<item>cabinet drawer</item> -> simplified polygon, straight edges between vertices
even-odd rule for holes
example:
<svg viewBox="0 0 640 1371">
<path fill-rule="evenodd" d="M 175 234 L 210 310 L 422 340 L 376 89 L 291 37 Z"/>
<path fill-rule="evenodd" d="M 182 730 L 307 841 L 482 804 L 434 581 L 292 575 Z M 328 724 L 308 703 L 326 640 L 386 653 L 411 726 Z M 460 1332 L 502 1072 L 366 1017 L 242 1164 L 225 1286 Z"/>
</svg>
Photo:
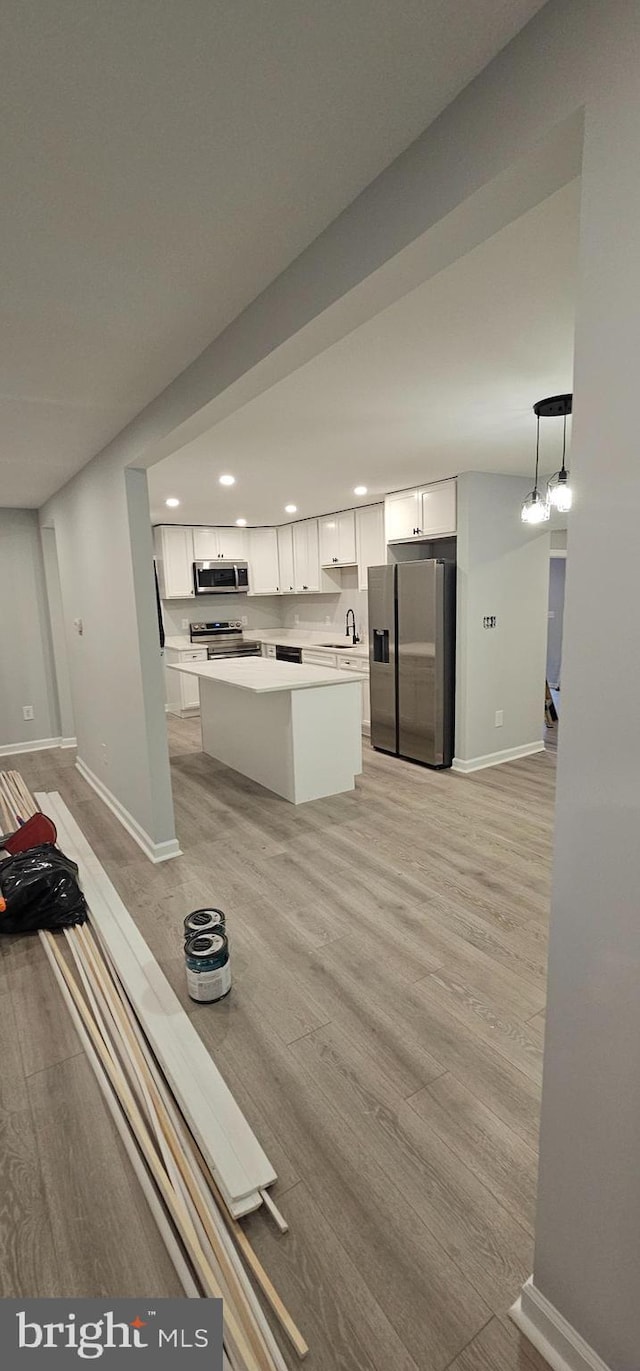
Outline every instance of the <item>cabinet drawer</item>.
<svg viewBox="0 0 640 1371">
<path fill-rule="evenodd" d="M 303 664 L 322 666 L 336 668 L 336 655 L 335 653 L 312 650 L 304 650 L 302 654 L 302 660 Z"/>
<path fill-rule="evenodd" d="M 207 661 L 207 653 L 206 649 L 194 649 L 192 650 L 188 650 L 180 651 L 180 662 L 193 661 Z"/>
<path fill-rule="evenodd" d="M 262 652 L 264 656 L 271 658 L 276 658 L 276 644 L 262 644 Z"/>
<path fill-rule="evenodd" d="M 366 659 L 341 656 L 337 660 L 337 665 L 341 670 L 356 671 L 362 674 L 368 673 L 369 665 Z"/>
</svg>

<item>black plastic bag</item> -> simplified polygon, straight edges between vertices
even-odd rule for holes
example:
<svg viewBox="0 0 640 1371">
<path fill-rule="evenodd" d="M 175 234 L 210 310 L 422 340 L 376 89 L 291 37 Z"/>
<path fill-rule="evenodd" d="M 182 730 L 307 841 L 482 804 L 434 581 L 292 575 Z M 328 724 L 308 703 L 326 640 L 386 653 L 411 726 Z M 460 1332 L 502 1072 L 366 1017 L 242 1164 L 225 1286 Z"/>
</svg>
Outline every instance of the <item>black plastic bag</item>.
<svg viewBox="0 0 640 1371">
<path fill-rule="evenodd" d="M 0 863 L 0 892 L 6 905 L 5 911 L 0 913 L 0 933 L 11 934 L 46 929 L 54 930 L 84 922 L 87 916 L 87 906 L 77 881 L 78 867 L 53 844 L 43 844 L 10 857 Z"/>
</svg>

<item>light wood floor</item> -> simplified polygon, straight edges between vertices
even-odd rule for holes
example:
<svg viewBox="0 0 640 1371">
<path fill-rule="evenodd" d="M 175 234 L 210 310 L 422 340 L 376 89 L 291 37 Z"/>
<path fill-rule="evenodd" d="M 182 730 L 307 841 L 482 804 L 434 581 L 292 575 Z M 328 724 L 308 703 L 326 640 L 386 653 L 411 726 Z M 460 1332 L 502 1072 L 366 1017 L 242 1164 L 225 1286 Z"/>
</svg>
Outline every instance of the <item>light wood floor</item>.
<svg viewBox="0 0 640 1371">
<path fill-rule="evenodd" d="M 247 1221 L 251 1237 L 312 1345 L 308 1371 L 529 1371 L 543 1364 L 509 1323 L 506 1311 L 531 1271 L 555 752 L 467 776 L 430 772 L 366 750 L 364 774 L 355 792 L 295 808 L 201 754 L 197 721 L 170 723 L 174 794 L 183 858 L 153 868 L 75 771 L 72 752 L 45 752 L 5 760 L 20 769 L 33 789 L 60 789 L 189 1011 L 274 1163 L 290 1234 L 280 1239 L 262 1213 Z M 0 941 L 0 1295 L 180 1294 L 36 939 Z M 195 1006 L 185 996 L 180 926 L 185 913 L 208 902 L 226 909 L 235 986 L 229 999 L 216 1006 Z"/>
</svg>

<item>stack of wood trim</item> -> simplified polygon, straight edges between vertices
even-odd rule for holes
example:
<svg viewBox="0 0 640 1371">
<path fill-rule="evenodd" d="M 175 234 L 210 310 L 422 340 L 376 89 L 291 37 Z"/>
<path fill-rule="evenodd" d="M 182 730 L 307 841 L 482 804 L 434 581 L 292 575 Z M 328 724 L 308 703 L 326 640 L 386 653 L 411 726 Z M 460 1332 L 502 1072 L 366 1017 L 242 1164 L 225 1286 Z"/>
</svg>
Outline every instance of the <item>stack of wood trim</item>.
<svg viewBox="0 0 640 1371">
<path fill-rule="evenodd" d="M 307 1354 L 307 1345 L 279 1297 L 239 1223 L 227 1193 L 229 1182 L 246 1185 L 246 1176 L 263 1177 L 266 1159 L 224 1082 L 96 858 L 60 796 L 39 794 L 35 799 L 57 826 L 61 849 L 79 865 L 82 885 L 89 908 L 89 923 L 64 931 L 64 939 L 42 931 L 40 939 L 112 1116 L 133 1165 L 187 1297 L 218 1296 L 224 1300 L 225 1365 L 231 1371 L 286 1371 L 286 1363 L 250 1279 L 249 1272 L 272 1308 L 299 1358 Z M 39 808 L 18 773 L 0 773 L 0 812 L 10 819 L 9 829 Z M 264 1199 L 282 1231 L 287 1227 L 276 1206 L 257 1183 L 240 1198 L 252 1197 L 251 1209 Z M 199 1110 L 200 1093 L 214 1081 L 214 1092 Z M 193 1067 L 189 1057 L 191 1034 L 197 1041 Z"/>
</svg>

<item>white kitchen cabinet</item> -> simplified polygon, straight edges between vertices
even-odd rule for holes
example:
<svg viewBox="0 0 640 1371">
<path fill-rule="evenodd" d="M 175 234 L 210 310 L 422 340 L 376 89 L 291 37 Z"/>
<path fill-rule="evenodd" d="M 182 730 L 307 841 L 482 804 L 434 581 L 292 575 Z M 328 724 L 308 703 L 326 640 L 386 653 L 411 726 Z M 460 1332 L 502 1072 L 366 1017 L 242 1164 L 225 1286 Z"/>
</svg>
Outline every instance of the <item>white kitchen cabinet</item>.
<svg viewBox="0 0 640 1371">
<path fill-rule="evenodd" d="M 303 649 L 302 654 L 302 664 L 309 665 L 336 668 L 337 657 L 335 652 L 315 649 L 315 647 L 310 649 Z"/>
<path fill-rule="evenodd" d="M 385 536 L 387 542 L 434 538 L 456 535 L 456 479 L 429 484 L 412 491 L 399 492 L 387 496 L 385 500 Z"/>
<path fill-rule="evenodd" d="M 348 510 L 319 519 L 320 564 L 324 567 L 347 566 L 356 564 L 356 527 L 354 510 Z"/>
<path fill-rule="evenodd" d="M 423 537 L 442 537 L 456 534 L 456 494 L 457 484 L 455 479 L 451 479 L 429 485 L 421 488 L 418 492 L 420 503 L 420 512 L 419 527 Z"/>
<path fill-rule="evenodd" d="M 251 595 L 261 595 L 279 593 L 280 587 L 278 552 L 278 539 L 276 529 L 271 527 L 253 528 L 249 530 L 248 555 L 250 566 L 249 582 Z"/>
<path fill-rule="evenodd" d="M 294 586 L 296 591 L 318 591 L 320 587 L 320 569 L 318 523 L 318 519 L 306 519 L 293 524 L 293 554 Z"/>
<path fill-rule="evenodd" d="M 384 504 L 380 504 L 362 507 L 356 511 L 356 542 L 358 573 L 358 588 L 368 590 L 368 567 L 386 564 L 387 556 L 385 534 L 385 515 Z"/>
<path fill-rule="evenodd" d="M 154 549 L 156 560 L 160 595 L 164 599 L 180 598 L 181 599 L 194 597 L 193 568 L 194 554 L 192 528 L 180 525 L 161 525 L 154 528 Z"/>
<path fill-rule="evenodd" d="M 196 527 L 192 530 L 193 542 L 194 560 L 214 560 L 218 558 L 219 553 L 218 530 L 214 528 Z"/>
<path fill-rule="evenodd" d="M 410 539 L 416 536 L 422 516 L 422 507 L 417 490 L 393 493 L 385 498 L 385 537 L 387 542 Z"/>
<path fill-rule="evenodd" d="M 338 655 L 336 663 L 337 667 L 341 670 L 361 673 L 365 675 L 366 679 L 362 681 L 362 721 L 363 731 L 370 732 L 370 701 L 369 678 L 369 664 L 367 659 Z"/>
<path fill-rule="evenodd" d="M 199 711 L 200 703 L 198 678 L 165 668 L 166 694 L 168 711 L 182 717 L 190 713 Z M 167 664 L 174 663 L 178 664 L 190 661 L 207 661 L 207 650 L 202 648 L 180 649 L 166 647 L 165 652 L 165 660 Z"/>
<path fill-rule="evenodd" d="M 222 559 L 231 561 L 238 560 L 246 560 L 247 554 L 247 534 L 245 529 L 232 527 L 219 527 L 213 528 L 195 527 L 193 531 L 194 560 L 209 560 Z"/>
<path fill-rule="evenodd" d="M 279 581 L 280 593 L 288 593 L 294 591 L 293 525 L 284 525 L 277 528 L 277 539 L 279 570 Z"/>
</svg>

